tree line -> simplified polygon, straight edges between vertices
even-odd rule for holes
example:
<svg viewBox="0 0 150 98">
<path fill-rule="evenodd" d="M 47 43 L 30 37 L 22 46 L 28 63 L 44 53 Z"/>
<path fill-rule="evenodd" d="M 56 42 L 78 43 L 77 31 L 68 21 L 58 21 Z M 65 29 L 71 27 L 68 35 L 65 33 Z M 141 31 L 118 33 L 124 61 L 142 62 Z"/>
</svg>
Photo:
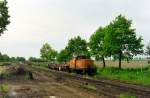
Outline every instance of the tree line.
<svg viewBox="0 0 150 98">
<path fill-rule="evenodd" d="M 69 40 L 67 46 L 59 52 L 58 52 L 54 49 L 47 43 L 44 44 L 40 51 L 41 57 L 43 59 L 51 61 L 57 61 L 61 63 L 64 63 L 70 60 L 73 56 L 74 55 L 83 55 L 87 57 L 88 58 L 93 58 L 96 60 L 102 60 L 103 62 L 103 67 L 105 67 L 106 66 L 105 61 L 106 58 L 112 58 L 119 61 L 118 64 L 119 68 L 121 68 L 121 61 L 124 60 L 128 61 L 133 59 L 134 56 L 143 54 L 150 55 L 150 44 L 147 45 L 146 50 L 145 52 L 143 48 L 144 46 L 144 44 L 142 44 L 142 40 L 143 40 L 141 36 L 138 37 L 136 33 L 136 29 L 132 27 L 132 20 L 127 19 L 125 16 L 121 15 L 119 15 L 107 25 L 104 27 L 100 26 L 91 36 L 88 42 L 79 36 L 72 38 Z"/>
<path fill-rule="evenodd" d="M 25 61 L 27 60 L 23 57 L 10 57 L 6 54 L 4 54 L 0 53 L 0 62 L 10 62 L 21 61 Z"/>
</svg>

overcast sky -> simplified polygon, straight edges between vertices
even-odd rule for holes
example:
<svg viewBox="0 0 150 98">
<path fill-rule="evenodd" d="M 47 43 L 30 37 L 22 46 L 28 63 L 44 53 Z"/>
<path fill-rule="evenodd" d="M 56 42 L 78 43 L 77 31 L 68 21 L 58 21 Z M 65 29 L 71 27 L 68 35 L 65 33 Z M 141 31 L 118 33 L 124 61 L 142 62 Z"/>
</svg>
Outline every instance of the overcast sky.
<svg viewBox="0 0 150 98">
<path fill-rule="evenodd" d="M 142 36 L 144 40 L 144 44 L 150 41 L 150 4 L 150 0 L 8 0 L 9 11 L 11 23 L 8 27 L 8 31 L 0 37 L 0 50 L 2 53 L 6 53 L 11 56 L 22 56 L 27 57 L 34 56 L 39 57 L 40 53 L 39 51 L 43 43 L 47 42 L 55 49 L 59 51 L 65 47 L 69 39 L 75 36 L 79 35 L 84 39 L 88 40 L 91 34 L 100 26 L 104 26 L 106 25 L 117 16 L 120 14 L 125 15 L 128 19 L 132 19 L 134 27 L 137 29 L 137 34 Z"/>
</svg>

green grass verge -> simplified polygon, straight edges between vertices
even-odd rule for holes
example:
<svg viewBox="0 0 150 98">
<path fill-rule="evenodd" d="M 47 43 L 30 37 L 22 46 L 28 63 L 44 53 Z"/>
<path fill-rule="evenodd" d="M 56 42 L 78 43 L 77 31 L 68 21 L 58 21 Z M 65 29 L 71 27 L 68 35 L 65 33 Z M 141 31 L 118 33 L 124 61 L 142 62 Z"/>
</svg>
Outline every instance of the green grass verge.
<svg viewBox="0 0 150 98">
<path fill-rule="evenodd" d="M 34 66 L 38 66 L 41 67 L 48 68 L 48 62 L 32 62 L 33 67 Z"/>
<path fill-rule="evenodd" d="M 123 93 L 119 95 L 119 98 L 136 98 L 136 97 L 131 95 L 127 93 Z"/>
<path fill-rule="evenodd" d="M 105 77 L 111 79 L 116 79 L 127 82 L 136 84 L 140 84 L 146 86 L 150 86 L 150 66 L 148 66 L 148 67 L 140 69 L 126 69 L 110 68 L 98 68 L 97 70 L 97 74 L 96 76 L 100 77 L 98 76 Z"/>
</svg>

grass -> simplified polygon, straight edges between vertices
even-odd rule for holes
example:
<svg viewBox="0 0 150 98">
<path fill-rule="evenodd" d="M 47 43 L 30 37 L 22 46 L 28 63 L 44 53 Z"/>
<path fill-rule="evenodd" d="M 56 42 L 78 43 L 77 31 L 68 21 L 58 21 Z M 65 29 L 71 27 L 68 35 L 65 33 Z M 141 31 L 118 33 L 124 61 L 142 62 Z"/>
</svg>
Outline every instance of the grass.
<svg viewBox="0 0 150 98">
<path fill-rule="evenodd" d="M 123 93 L 119 95 L 119 98 L 136 98 L 136 97 L 131 95 L 127 93 Z"/>
<path fill-rule="evenodd" d="M 111 79 L 116 79 L 130 83 L 139 84 L 146 86 L 150 86 L 150 66 L 147 67 L 139 69 L 121 69 L 110 67 L 112 68 L 98 68 L 97 70 L 97 74 L 96 76 L 100 77 L 98 76 L 105 77 Z"/>
<path fill-rule="evenodd" d="M 0 84 L 0 92 L 4 93 L 8 93 L 9 89 L 8 85 L 3 83 L 4 84 Z"/>
<path fill-rule="evenodd" d="M 42 63 L 38 62 L 32 62 L 34 66 L 35 65 L 36 66 L 48 68 L 48 62 L 40 62 Z"/>
</svg>

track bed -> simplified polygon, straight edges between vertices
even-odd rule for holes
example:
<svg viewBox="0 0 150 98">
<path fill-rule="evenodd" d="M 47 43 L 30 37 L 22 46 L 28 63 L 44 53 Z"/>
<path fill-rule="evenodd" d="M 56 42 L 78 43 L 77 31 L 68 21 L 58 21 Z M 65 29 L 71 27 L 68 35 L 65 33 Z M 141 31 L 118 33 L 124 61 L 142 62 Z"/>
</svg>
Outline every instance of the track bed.
<svg viewBox="0 0 150 98">
<path fill-rule="evenodd" d="M 64 72 L 57 71 L 51 70 L 47 70 L 47 72 L 51 73 L 56 76 L 56 77 L 62 81 L 68 81 L 68 80 L 72 81 L 72 84 L 78 83 L 78 85 L 81 85 L 85 87 L 92 86 L 92 90 L 97 93 L 102 94 L 111 98 L 112 97 L 119 97 L 121 93 L 122 94 L 127 93 L 131 95 L 136 96 L 136 98 L 150 98 L 150 88 L 148 87 L 140 86 L 138 85 L 128 84 L 117 81 L 113 81 L 102 78 L 98 80 L 97 80 L 90 78 L 85 78 L 84 76 L 73 74 L 68 73 Z M 36 70 L 38 70 L 37 68 Z"/>
<path fill-rule="evenodd" d="M 70 80 L 66 81 L 64 81 L 59 77 L 57 77 L 53 74 L 48 72 L 48 73 L 42 70 L 43 71 L 39 71 L 35 69 L 32 69 L 34 80 L 25 80 L 24 77 L 26 76 L 14 76 L 3 79 L 3 83 L 7 84 L 9 87 L 9 91 L 7 95 L 8 98 L 108 98 L 104 96 L 87 89 L 83 87 L 80 87 L 80 85 L 78 85 L 78 83 L 73 84 Z M 0 98 L 2 97 L 3 98 L 1 95 Z"/>
</svg>

